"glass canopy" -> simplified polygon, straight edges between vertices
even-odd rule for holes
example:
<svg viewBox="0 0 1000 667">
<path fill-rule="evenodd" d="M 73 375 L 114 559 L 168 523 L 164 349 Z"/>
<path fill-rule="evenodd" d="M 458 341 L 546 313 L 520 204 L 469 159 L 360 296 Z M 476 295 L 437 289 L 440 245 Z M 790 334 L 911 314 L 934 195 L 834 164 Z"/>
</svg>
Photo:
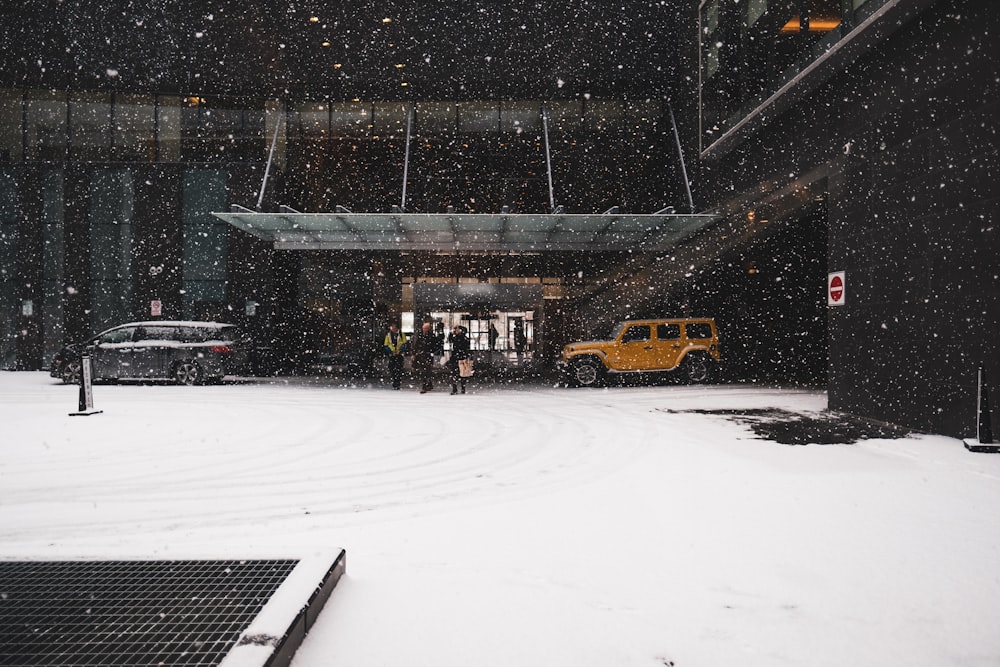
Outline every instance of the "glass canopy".
<svg viewBox="0 0 1000 667">
<path fill-rule="evenodd" d="M 236 207 L 229 213 L 212 213 L 218 218 L 257 237 L 273 243 L 277 250 L 401 250 L 507 252 L 656 250 L 673 246 L 718 219 L 715 215 L 697 214 L 527 214 L 389 213 L 259 213 Z"/>
</svg>

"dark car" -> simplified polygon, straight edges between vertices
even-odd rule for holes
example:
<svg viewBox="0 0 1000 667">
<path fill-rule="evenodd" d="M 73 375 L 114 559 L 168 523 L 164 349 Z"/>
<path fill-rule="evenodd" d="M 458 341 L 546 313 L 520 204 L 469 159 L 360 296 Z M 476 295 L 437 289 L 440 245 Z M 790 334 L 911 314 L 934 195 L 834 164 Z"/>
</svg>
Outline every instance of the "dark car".
<svg viewBox="0 0 1000 667">
<path fill-rule="evenodd" d="M 69 383 L 79 383 L 81 354 L 86 350 L 91 358 L 92 377 L 96 380 L 136 379 L 141 380 L 168 379 L 180 384 L 188 385 L 221 380 L 226 376 L 249 375 L 248 357 L 251 345 L 235 325 L 212 322 L 188 321 L 150 321 L 128 323 L 103 331 L 85 342 L 68 345 L 57 353 L 50 368 L 50 375 Z"/>
</svg>

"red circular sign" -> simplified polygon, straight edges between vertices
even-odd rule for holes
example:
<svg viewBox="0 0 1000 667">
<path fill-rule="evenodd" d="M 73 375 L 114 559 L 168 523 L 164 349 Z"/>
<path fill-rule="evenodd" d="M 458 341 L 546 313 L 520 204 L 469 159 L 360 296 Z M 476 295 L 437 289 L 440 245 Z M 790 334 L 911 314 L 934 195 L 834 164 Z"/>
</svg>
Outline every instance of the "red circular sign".
<svg viewBox="0 0 1000 667">
<path fill-rule="evenodd" d="M 834 301 L 840 301 L 844 293 L 844 286 L 843 279 L 838 275 L 834 275 L 830 281 L 829 288 L 830 297 Z"/>
</svg>

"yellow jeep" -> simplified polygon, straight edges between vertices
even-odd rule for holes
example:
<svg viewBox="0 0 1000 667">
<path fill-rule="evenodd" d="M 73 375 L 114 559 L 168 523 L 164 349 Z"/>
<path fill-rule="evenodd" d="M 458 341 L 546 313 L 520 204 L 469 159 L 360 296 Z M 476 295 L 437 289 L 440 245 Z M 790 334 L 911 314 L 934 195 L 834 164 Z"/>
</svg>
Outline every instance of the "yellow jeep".
<svg viewBox="0 0 1000 667">
<path fill-rule="evenodd" d="M 600 386 L 608 374 L 677 372 L 687 382 L 698 383 L 709 381 L 714 368 L 721 358 L 720 348 L 715 321 L 711 318 L 673 318 L 624 321 L 617 325 L 609 340 L 599 341 L 575 342 L 563 347 L 561 359 L 557 364 L 563 372 L 568 384 L 583 386 Z"/>
</svg>

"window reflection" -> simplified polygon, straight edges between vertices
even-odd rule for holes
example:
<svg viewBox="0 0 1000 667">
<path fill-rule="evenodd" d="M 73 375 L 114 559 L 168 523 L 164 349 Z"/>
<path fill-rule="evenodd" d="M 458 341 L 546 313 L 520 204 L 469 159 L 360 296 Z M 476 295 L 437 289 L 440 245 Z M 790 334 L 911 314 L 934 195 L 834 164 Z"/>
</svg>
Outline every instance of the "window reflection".
<svg viewBox="0 0 1000 667">
<path fill-rule="evenodd" d="M 103 93 L 72 93 L 69 97 L 69 159 L 81 161 L 107 161 L 110 155 L 111 141 L 111 95 Z"/>
<path fill-rule="evenodd" d="M 27 126 L 25 132 L 26 159 L 34 161 L 63 161 L 65 157 L 67 136 L 66 103 L 65 93 L 49 91 L 29 91 L 26 103 Z"/>
<path fill-rule="evenodd" d="M 6 90 L 0 90 L 0 162 L 22 161 L 23 157 L 23 112 L 22 105 L 23 95 L 22 91 Z"/>
<path fill-rule="evenodd" d="M 116 158 L 123 161 L 146 161 L 151 162 L 156 159 L 156 108 L 154 96 L 132 95 L 118 95 L 115 100 L 114 111 L 113 144 Z"/>
</svg>

